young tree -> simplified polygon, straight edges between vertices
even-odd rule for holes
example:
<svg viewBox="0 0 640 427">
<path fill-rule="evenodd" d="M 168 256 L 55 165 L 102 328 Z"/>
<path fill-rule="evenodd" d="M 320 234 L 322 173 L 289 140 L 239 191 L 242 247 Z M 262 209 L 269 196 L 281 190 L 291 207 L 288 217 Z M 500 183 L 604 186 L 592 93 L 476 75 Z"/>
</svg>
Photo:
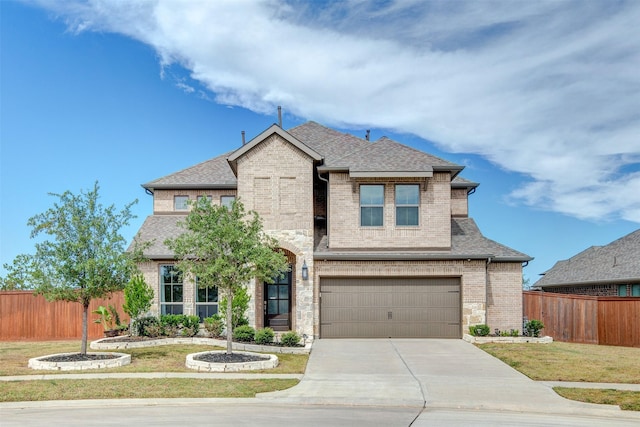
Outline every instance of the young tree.
<svg viewBox="0 0 640 427">
<path fill-rule="evenodd" d="M 130 322 L 129 331 L 133 336 L 133 322 L 140 316 L 144 314 L 150 309 L 154 294 L 153 289 L 146 283 L 142 274 L 135 274 L 129 281 L 124 289 L 125 304 L 123 305 L 123 309 L 130 317 Z"/>
<path fill-rule="evenodd" d="M 59 199 L 50 209 L 29 219 L 28 224 L 32 229 L 31 238 L 44 234 L 52 238 L 35 244 L 36 252 L 32 255 L 20 255 L 21 261 L 15 263 L 9 273 L 23 278 L 39 294 L 44 295 L 47 300 L 59 300 L 83 304 L 81 353 L 86 355 L 87 345 L 87 318 L 89 305 L 92 299 L 104 297 L 115 291 L 122 290 L 127 282 L 130 275 L 135 269 L 135 257 L 140 252 L 129 253 L 125 252 L 125 240 L 118 231 L 135 217 L 131 212 L 131 207 L 137 200 L 129 204 L 119 213 L 113 205 L 106 208 L 99 203 L 99 187 L 97 181 L 91 191 L 82 191 L 77 196 L 68 191 L 61 194 L 49 193 Z"/>
<path fill-rule="evenodd" d="M 201 198 L 199 202 L 191 205 L 191 210 L 185 221 L 178 224 L 186 231 L 175 239 L 168 239 L 164 242 L 174 253 L 178 262 L 178 268 L 198 278 L 199 287 L 216 287 L 225 294 L 227 302 L 226 316 L 227 334 L 227 353 L 232 354 L 232 303 L 235 293 L 254 278 L 268 282 L 287 269 L 287 261 L 285 256 L 276 250 L 277 241 L 263 232 L 261 219 L 255 211 L 246 212 L 242 203 L 237 200 L 229 207 L 212 205 L 206 198 Z"/>
</svg>

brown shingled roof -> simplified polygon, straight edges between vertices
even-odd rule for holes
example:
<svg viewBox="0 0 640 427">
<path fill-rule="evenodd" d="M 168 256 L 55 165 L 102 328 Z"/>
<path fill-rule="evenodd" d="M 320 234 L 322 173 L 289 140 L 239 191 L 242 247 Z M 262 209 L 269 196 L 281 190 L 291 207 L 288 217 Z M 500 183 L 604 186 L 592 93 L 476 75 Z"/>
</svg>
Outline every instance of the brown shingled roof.
<svg viewBox="0 0 640 427">
<path fill-rule="evenodd" d="M 640 229 L 639 229 L 605 246 L 593 246 L 581 252 L 567 260 L 559 261 L 539 280 L 532 286 L 537 288 L 591 284 L 618 283 L 640 283 Z"/>
<path fill-rule="evenodd" d="M 233 152 L 229 152 L 224 154 L 179 171 L 154 180 L 142 185 L 145 189 L 181 188 L 179 187 L 202 188 L 235 188 L 237 184 L 237 180 L 226 159 Z"/>
</svg>

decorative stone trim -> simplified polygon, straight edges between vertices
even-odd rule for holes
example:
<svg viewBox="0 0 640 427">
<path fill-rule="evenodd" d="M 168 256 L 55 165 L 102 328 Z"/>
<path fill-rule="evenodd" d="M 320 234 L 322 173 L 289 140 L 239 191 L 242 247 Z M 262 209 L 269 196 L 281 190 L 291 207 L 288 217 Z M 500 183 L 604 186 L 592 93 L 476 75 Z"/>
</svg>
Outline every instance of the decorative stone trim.
<svg viewBox="0 0 640 427">
<path fill-rule="evenodd" d="M 226 348 L 227 342 L 223 339 L 219 339 L 199 337 L 187 337 L 183 338 L 163 338 L 143 341 L 123 342 L 110 342 L 119 338 L 105 338 L 91 342 L 90 348 L 97 350 L 118 350 L 132 348 L 141 348 L 157 346 L 182 344 L 189 345 L 208 345 Z M 286 347 L 249 344 L 233 342 L 232 346 L 233 350 L 273 353 L 290 354 L 310 354 L 312 343 L 308 343 L 303 347 Z"/>
<path fill-rule="evenodd" d="M 131 355 L 123 353 L 101 352 L 95 352 L 90 354 L 111 355 L 117 355 L 117 358 L 96 360 L 69 362 L 51 362 L 43 360 L 54 356 L 74 354 L 77 353 L 67 353 L 55 354 L 29 359 L 28 363 L 28 367 L 37 370 L 59 370 L 63 371 L 76 370 L 81 370 L 98 369 L 120 367 L 131 363 Z"/>
<path fill-rule="evenodd" d="M 553 342 L 553 338 L 549 336 L 539 337 L 526 337 L 522 336 L 518 337 L 510 337 L 484 336 L 482 337 L 472 336 L 468 334 L 464 334 L 462 339 L 473 344 L 496 343 L 534 343 L 547 344 Z"/>
<path fill-rule="evenodd" d="M 252 370 L 272 369 L 278 366 L 279 361 L 276 355 L 269 354 L 267 359 L 256 361 L 236 363 L 215 363 L 196 360 L 193 358 L 203 354 L 218 353 L 224 353 L 227 351 L 206 351 L 187 355 L 186 360 L 186 367 L 201 372 L 232 372 Z M 254 353 L 240 351 L 234 353 L 250 355 L 255 355 Z"/>
</svg>

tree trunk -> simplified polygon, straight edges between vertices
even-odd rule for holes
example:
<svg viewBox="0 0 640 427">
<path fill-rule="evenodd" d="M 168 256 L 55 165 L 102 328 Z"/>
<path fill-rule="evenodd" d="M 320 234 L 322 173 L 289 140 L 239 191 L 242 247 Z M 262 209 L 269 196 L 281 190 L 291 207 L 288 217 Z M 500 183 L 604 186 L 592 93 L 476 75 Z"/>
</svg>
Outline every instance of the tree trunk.
<svg viewBox="0 0 640 427">
<path fill-rule="evenodd" d="M 227 296 L 226 325 L 227 323 L 227 347 L 226 354 L 232 354 L 232 340 L 233 330 L 232 319 L 233 295 L 230 291 Z"/>
<path fill-rule="evenodd" d="M 87 354 L 87 345 L 88 325 L 87 321 L 88 319 L 88 314 L 89 302 L 83 302 L 82 323 L 82 337 L 81 350 L 81 354 Z"/>
</svg>

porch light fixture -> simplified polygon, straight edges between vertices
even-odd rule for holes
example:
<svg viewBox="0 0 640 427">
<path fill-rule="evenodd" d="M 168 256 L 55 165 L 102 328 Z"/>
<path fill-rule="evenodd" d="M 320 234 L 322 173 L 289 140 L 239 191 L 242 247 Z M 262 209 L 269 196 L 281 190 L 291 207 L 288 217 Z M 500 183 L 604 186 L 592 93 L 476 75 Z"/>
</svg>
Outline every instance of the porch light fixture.
<svg viewBox="0 0 640 427">
<path fill-rule="evenodd" d="M 301 271 L 303 280 L 308 280 L 309 276 L 308 265 L 307 267 L 306 260 L 303 260 L 302 270 Z"/>
</svg>

